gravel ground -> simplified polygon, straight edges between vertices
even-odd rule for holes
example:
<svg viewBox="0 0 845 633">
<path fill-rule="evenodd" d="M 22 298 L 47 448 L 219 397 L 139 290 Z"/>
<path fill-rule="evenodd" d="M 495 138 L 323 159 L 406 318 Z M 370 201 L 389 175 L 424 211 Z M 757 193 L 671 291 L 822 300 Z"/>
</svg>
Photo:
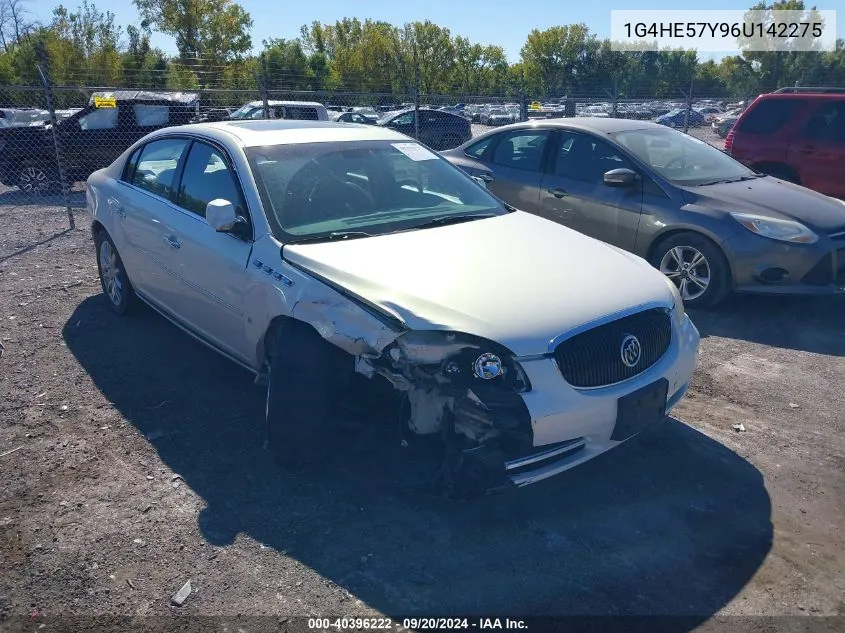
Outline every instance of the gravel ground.
<svg viewBox="0 0 845 633">
<path fill-rule="evenodd" d="M 12 627 L 16 617 L 199 615 L 452 615 L 673 614 L 704 622 L 714 615 L 795 615 L 803 618 L 769 620 L 766 630 L 782 630 L 790 621 L 805 625 L 811 615 L 845 616 L 845 432 L 843 300 L 736 297 L 719 310 L 692 314 L 703 336 L 701 361 L 690 392 L 667 423 L 558 478 L 515 493 L 459 504 L 407 491 L 425 462 L 407 454 L 386 433 L 352 442 L 317 478 L 296 478 L 278 471 L 263 448 L 263 392 L 244 371 L 220 358 L 147 309 L 128 319 L 112 315 L 100 291 L 86 214 L 77 213 L 78 231 L 64 231 L 68 220 L 60 207 L 0 205 L 0 380 L 0 629 Z M 190 578 L 193 590 L 181 608 L 170 605 L 172 595 Z M 815 618 L 835 631 L 845 620 Z"/>
</svg>

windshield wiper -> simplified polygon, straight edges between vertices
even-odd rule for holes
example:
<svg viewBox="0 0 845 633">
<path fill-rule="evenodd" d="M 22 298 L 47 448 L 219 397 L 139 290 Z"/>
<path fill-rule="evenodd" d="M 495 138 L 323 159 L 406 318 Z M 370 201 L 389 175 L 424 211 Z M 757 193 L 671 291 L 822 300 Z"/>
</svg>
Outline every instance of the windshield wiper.
<svg viewBox="0 0 845 633">
<path fill-rule="evenodd" d="M 710 181 L 705 182 L 700 184 L 699 186 L 707 186 L 712 185 L 739 182 L 751 180 L 755 180 L 766 175 L 764 174 L 756 174 L 754 175 L 746 176 L 742 176 L 737 178 L 725 179 L 721 179 Z"/>
<path fill-rule="evenodd" d="M 373 235 L 369 233 L 361 231 L 336 231 L 328 234 L 306 237 L 289 241 L 286 243 L 292 245 L 297 244 L 344 240 L 368 237 L 372 237 Z"/>
<path fill-rule="evenodd" d="M 442 216 L 411 227 L 409 230 L 423 229 L 471 221 L 493 217 L 497 217 L 498 214 L 486 213 L 479 214 L 471 214 L 452 216 Z"/>
</svg>

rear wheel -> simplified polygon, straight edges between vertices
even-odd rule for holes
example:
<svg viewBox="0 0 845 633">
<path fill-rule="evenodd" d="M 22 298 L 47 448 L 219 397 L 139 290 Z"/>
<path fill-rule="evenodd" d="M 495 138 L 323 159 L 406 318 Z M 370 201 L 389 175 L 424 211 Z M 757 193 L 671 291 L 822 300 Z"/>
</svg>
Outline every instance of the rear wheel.
<svg viewBox="0 0 845 633">
<path fill-rule="evenodd" d="M 135 303 L 135 293 L 127 275 L 121 259 L 111 239 L 105 231 L 101 229 L 95 234 L 95 243 L 97 251 L 97 260 L 99 276 L 103 291 L 113 312 L 120 315 L 124 315 L 131 311 Z"/>
<path fill-rule="evenodd" d="M 714 306 L 725 298 L 730 289 L 730 270 L 727 260 L 719 248 L 704 236 L 691 232 L 682 232 L 668 237 L 659 243 L 652 254 L 651 263 L 665 275 L 677 286 L 686 306 L 692 308 Z"/>
</svg>

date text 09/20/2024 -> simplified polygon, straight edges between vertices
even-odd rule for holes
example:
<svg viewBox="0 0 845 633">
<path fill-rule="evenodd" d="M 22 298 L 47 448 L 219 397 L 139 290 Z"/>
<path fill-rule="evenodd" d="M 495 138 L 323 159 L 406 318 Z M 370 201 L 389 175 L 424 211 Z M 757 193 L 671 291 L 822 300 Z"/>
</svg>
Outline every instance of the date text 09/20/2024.
<svg viewBox="0 0 845 633">
<path fill-rule="evenodd" d="M 315 631 L 381 631 L 460 630 L 527 630 L 527 625 L 524 620 L 505 618 L 427 618 L 423 617 L 405 618 L 400 621 L 389 618 L 370 618 L 353 617 L 349 618 L 308 618 L 308 629 Z"/>
</svg>

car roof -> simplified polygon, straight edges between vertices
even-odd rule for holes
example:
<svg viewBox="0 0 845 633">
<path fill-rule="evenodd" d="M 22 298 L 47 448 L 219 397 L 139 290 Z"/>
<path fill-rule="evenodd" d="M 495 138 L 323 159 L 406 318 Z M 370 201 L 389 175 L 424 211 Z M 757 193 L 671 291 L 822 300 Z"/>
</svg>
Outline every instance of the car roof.
<svg viewBox="0 0 845 633">
<path fill-rule="evenodd" d="M 164 134 L 200 134 L 224 142 L 235 140 L 241 147 L 250 147 L 319 142 L 338 142 L 383 140 L 402 141 L 413 141 L 400 133 L 379 126 L 323 121 L 271 119 L 263 120 L 227 121 L 203 123 L 164 128 L 157 136 Z"/>
<path fill-rule="evenodd" d="M 268 100 L 268 106 L 277 106 L 281 105 L 290 106 L 315 107 L 325 107 L 324 104 L 318 102 L 298 101 L 274 100 Z M 262 105 L 264 101 L 252 101 L 246 105 L 258 107 Z"/>
<path fill-rule="evenodd" d="M 652 129 L 667 130 L 665 126 L 648 121 L 635 121 L 630 119 L 589 117 L 571 117 L 562 119 L 536 119 L 497 128 L 492 133 L 507 130 L 525 128 L 555 128 L 587 131 L 601 134 L 605 134 L 640 129 Z"/>
</svg>

